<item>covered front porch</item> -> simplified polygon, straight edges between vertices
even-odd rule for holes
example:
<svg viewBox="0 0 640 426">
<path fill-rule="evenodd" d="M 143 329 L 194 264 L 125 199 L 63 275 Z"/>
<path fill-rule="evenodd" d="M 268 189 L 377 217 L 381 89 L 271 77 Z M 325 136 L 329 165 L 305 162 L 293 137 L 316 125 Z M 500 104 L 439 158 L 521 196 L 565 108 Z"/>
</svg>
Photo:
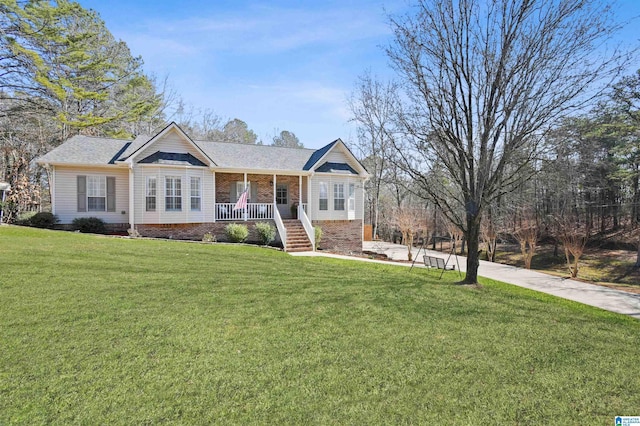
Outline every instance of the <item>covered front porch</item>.
<svg viewBox="0 0 640 426">
<path fill-rule="evenodd" d="M 308 198 L 310 181 L 308 175 L 289 175 L 238 173 L 227 173 L 215 172 L 215 201 L 214 206 L 215 222 L 231 221 L 229 222 L 272 220 L 275 224 L 284 247 L 285 251 L 314 250 L 315 246 L 315 232 L 311 221 L 307 215 Z M 236 203 L 246 189 L 247 191 L 247 203 L 241 208 L 236 208 Z"/>
<path fill-rule="evenodd" d="M 215 177 L 215 221 L 246 221 L 275 219 L 280 218 L 280 220 L 301 218 L 300 210 L 307 212 L 307 205 L 309 180 L 307 176 L 300 175 L 296 176 L 271 174 L 229 173 L 216 172 Z M 245 188 L 248 188 L 246 208 L 234 209 L 235 205 Z"/>
</svg>

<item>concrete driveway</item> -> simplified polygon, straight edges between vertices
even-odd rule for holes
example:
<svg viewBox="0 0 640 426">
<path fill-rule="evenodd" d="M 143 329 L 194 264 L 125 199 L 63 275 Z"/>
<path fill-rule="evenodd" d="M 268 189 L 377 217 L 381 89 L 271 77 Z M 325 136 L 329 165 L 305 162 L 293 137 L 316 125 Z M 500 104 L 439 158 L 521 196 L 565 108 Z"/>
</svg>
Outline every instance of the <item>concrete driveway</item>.
<svg viewBox="0 0 640 426">
<path fill-rule="evenodd" d="M 614 312 L 628 315 L 640 320 L 640 294 L 633 294 L 605 287 L 553 276 L 538 272 L 512 266 L 484 261 L 480 261 L 479 275 L 488 278 L 527 288 Z M 374 241 L 363 243 L 363 250 L 386 254 L 390 259 L 399 260 L 407 260 L 407 250 L 406 246 L 384 242 Z M 452 256 L 449 260 L 449 264 L 459 265 L 461 272 L 466 272 L 466 256 Z M 441 252 L 426 250 L 425 254 L 446 259 L 449 254 Z M 421 250 L 415 265 L 422 265 L 422 250 L 414 247 L 412 251 L 414 258 Z"/>
</svg>

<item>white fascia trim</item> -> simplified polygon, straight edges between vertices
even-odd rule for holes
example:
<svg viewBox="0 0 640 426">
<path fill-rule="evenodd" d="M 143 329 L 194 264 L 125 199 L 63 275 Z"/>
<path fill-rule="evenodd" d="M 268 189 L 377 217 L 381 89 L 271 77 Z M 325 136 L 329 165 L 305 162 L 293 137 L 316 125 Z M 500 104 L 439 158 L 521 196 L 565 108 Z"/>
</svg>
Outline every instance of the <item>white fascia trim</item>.
<svg viewBox="0 0 640 426">
<path fill-rule="evenodd" d="M 108 168 L 106 169 L 115 168 L 129 168 L 129 165 L 120 163 L 118 164 L 100 164 L 92 163 L 94 164 L 88 163 L 73 163 L 51 162 L 45 163 L 37 163 L 43 166 L 49 166 L 66 167 L 75 168 L 73 167 L 94 168 Z"/>
<path fill-rule="evenodd" d="M 314 173 L 310 171 L 298 170 L 280 170 L 262 169 L 232 168 L 214 168 L 215 173 L 243 173 L 252 174 L 267 175 L 271 175 L 275 174 L 283 176 L 310 176 Z"/>
</svg>

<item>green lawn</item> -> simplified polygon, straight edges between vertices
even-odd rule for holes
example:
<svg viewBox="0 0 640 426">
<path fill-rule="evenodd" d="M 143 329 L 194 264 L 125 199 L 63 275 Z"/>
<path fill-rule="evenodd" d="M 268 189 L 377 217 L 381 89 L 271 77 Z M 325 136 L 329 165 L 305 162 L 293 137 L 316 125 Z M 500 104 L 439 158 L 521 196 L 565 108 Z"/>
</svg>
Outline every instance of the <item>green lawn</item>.
<svg viewBox="0 0 640 426">
<path fill-rule="evenodd" d="M 4 226 L 0 228 L 0 424 L 172 424 L 455 424 L 468 425 L 613 424 L 614 415 L 640 415 L 640 321 L 495 282 L 484 281 L 482 290 L 453 285 L 458 274 L 449 274 L 441 281 L 424 270 L 321 258 L 295 258 L 274 250 L 253 247 L 120 239 Z"/>
</svg>

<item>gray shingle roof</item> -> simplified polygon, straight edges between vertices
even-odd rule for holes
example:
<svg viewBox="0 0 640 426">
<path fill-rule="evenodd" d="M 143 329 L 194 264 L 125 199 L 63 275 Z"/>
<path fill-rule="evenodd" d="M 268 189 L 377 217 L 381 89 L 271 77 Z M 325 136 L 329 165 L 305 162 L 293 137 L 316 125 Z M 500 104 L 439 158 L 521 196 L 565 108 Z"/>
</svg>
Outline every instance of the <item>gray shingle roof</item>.
<svg viewBox="0 0 640 426">
<path fill-rule="evenodd" d="M 325 154 L 335 145 L 335 141 L 318 150 L 229 143 L 206 141 L 194 141 L 209 158 L 213 159 L 219 168 L 232 169 L 286 171 L 296 172 L 309 169 Z M 71 138 L 36 161 L 41 164 L 53 163 L 64 164 L 100 165 L 114 164 L 116 160 L 123 161 L 150 140 L 152 136 L 142 135 L 133 140 L 114 139 L 79 135 Z"/>
<path fill-rule="evenodd" d="M 123 153 L 122 152 L 119 158 L 121 160 L 126 160 L 131 154 L 137 150 L 148 141 L 152 138 L 152 136 L 146 135 L 138 135 L 130 144 Z"/>
<path fill-rule="evenodd" d="M 76 135 L 38 159 L 37 163 L 55 163 L 97 165 L 108 165 L 114 158 L 130 141 L 126 140 L 95 137 Z"/>
<path fill-rule="evenodd" d="M 256 145 L 203 141 L 195 141 L 208 156 L 213 159 L 219 167 L 226 168 L 264 170 L 286 170 L 301 171 L 309 158 L 315 150 L 309 149 L 291 148 Z"/>
<path fill-rule="evenodd" d="M 335 144 L 339 141 L 337 139 L 329 144 L 313 152 L 311 156 L 309 157 L 307 162 L 304 164 L 303 169 L 306 170 L 310 170 Z"/>
</svg>

